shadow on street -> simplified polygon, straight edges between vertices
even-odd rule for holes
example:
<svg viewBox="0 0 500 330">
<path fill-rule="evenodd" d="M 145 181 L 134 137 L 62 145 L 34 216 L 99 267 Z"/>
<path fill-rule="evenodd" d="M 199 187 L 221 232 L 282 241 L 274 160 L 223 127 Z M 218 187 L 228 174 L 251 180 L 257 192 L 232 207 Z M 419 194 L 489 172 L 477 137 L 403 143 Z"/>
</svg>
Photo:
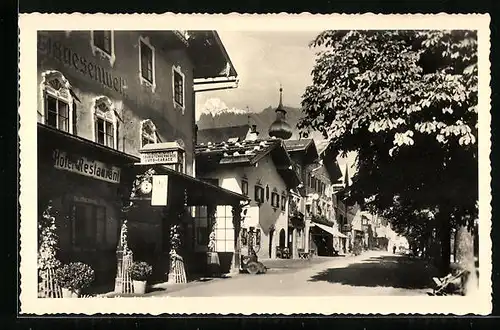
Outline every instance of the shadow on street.
<svg viewBox="0 0 500 330">
<path fill-rule="evenodd" d="M 372 257 L 361 262 L 352 264 L 344 268 L 329 268 L 313 276 L 308 280 L 311 282 L 317 282 L 322 281 L 353 286 L 370 287 L 389 287 L 407 289 L 424 289 L 432 287 L 432 277 L 436 275 L 436 270 L 424 261 L 399 255 L 400 256 L 384 256 Z"/>
</svg>

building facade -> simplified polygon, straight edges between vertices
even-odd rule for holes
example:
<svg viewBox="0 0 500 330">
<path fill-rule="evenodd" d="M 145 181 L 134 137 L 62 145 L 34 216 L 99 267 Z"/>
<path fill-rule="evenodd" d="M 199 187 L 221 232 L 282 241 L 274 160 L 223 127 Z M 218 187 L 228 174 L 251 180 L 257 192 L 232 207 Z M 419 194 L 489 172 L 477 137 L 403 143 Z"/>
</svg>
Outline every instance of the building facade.
<svg viewBox="0 0 500 330">
<path fill-rule="evenodd" d="M 204 183 L 194 178 L 195 170 L 194 148 L 196 141 L 194 94 L 216 80 L 229 83 L 235 80 L 236 73 L 216 31 L 43 31 L 37 35 L 38 137 L 38 197 L 40 211 L 50 201 L 58 212 L 56 219 L 62 261 L 85 261 L 97 270 L 97 281 L 109 281 L 116 273 L 116 248 L 121 225 L 124 219 L 128 219 L 130 244 L 136 258 L 150 262 L 159 278 L 168 272 L 171 227 L 166 218 L 168 207 L 152 207 L 151 194 L 143 201 L 135 201 L 132 210 L 124 215 L 124 205 L 130 202 L 130 193 L 135 179 L 149 170 L 170 176 L 170 186 L 175 185 L 178 193 L 168 190 L 170 204 L 181 203 L 175 196 L 185 196 L 185 206 L 227 204 L 236 204 L 245 198 Z M 191 228 L 187 219 L 183 225 L 186 239 L 183 245 L 188 255 L 193 246 Z M 172 163 L 161 154 L 170 151 L 161 149 L 174 144 L 177 149 L 173 153 L 176 162 Z M 143 151 L 154 154 L 155 161 L 149 161 Z M 203 199 L 198 192 L 204 192 L 213 197 Z M 157 146 L 156 154 L 152 152 L 151 145 Z"/>
<path fill-rule="evenodd" d="M 298 183 L 298 179 L 290 168 L 291 161 L 280 139 L 265 139 L 231 140 L 197 145 L 197 175 L 224 188 L 249 197 L 249 204 L 244 207 L 244 213 L 242 225 L 242 254 L 248 253 L 248 249 L 252 248 L 260 259 L 275 258 L 280 250 L 288 246 L 288 206 L 289 190 L 294 188 Z M 226 221 L 225 215 L 229 211 L 224 207 L 218 207 L 215 217 L 216 221 L 214 232 L 216 238 L 220 240 L 224 237 L 229 237 L 230 241 L 234 238 L 232 225 Z M 229 252 L 233 244 L 216 245 L 216 252 Z M 252 232 L 256 236 L 253 246 L 248 246 L 248 232 Z M 197 226 L 206 226 L 198 222 Z"/>
</svg>

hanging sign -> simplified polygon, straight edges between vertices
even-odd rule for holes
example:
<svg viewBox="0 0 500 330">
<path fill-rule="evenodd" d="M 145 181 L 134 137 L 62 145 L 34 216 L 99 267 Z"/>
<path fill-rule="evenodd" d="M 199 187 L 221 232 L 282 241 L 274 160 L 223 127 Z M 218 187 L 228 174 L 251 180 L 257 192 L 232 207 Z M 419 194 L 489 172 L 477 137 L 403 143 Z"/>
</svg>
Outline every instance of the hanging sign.
<svg viewBox="0 0 500 330">
<path fill-rule="evenodd" d="M 167 206 L 168 198 L 168 175 L 152 175 L 152 189 L 151 206 Z"/>
<path fill-rule="evenodd" d="M 175 150 L 171 150 L 167 151 L 162 151 L 150 152 L 141 154 L 141 162 L 147 164 L 175 164 L 179 162 L 179 151 Z"/>
</svg>

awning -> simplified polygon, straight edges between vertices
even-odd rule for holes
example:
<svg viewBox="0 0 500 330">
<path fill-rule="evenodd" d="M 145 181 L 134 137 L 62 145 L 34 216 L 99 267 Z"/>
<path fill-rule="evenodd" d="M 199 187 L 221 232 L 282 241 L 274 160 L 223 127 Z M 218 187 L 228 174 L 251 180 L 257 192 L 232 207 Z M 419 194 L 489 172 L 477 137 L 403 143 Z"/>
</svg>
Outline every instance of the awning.
<svg viewBox="0 0 500 330">
<path fill-rule="evenodd" d="M 329 233 L 333 236 L 336 237 L 347 238 L 347 236 L 339 232 L 335 227 L 331 227 L 316 223 L 314 223 L 310 226 L 316 226 L 325 231 Z"/>
<path fill-rule="evenodd" d="M 169 196 L 173 198 L 182 198 L 183 194 L 183 188 L 185 189 L 187 197 L 187 206 L 208 205 L 232 205 L 249 200 L 249 198 L 245 196 L 190 176 L 176 171 L 162 165 L 156 165 L 136 163 L 130 167 L 133 173 L 138 174 L 144 172 L 148 169 L 152 168 L 159 174 L 164 174 L 169 175 L 171 182 L 169 182 L 170 189 Z"/>
</svg>

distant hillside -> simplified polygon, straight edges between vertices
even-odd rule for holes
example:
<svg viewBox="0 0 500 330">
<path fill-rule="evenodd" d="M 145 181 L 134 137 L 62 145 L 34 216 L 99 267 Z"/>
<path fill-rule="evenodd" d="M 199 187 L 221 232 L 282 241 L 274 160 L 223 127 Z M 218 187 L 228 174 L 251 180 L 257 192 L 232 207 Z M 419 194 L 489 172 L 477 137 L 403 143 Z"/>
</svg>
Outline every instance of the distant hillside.
<svg viewBox="0 0 500 330">
<path fill-rule="evenodd" d="M 197 123 L 199 129 L 203 129 L 233 126 L 246 124 L 249 122 L 248 115 L 240 111 L 236 112 L 228 111 L 223 111 L 217 114 L 207 113 L 202 113 Z M 268 107 L 260 112 L 250 112 L 250 125 L 254 124 L 256 125 L 261 137 L 268 137 L 268 130 L 271 124 L 276 118 L 275 108 L 271 107 Z M 287 112 L 286 117 L 288 124 L 292 127 L 293 133 L 291 139 L 299 139 L 299 131 L 296 126 L 303 114 L 302 113 L 300 108 L 284 107 Z M 322 139 L 321 134 L 317 133 L 312 136 L 316 139 Z"/>
</svg>

